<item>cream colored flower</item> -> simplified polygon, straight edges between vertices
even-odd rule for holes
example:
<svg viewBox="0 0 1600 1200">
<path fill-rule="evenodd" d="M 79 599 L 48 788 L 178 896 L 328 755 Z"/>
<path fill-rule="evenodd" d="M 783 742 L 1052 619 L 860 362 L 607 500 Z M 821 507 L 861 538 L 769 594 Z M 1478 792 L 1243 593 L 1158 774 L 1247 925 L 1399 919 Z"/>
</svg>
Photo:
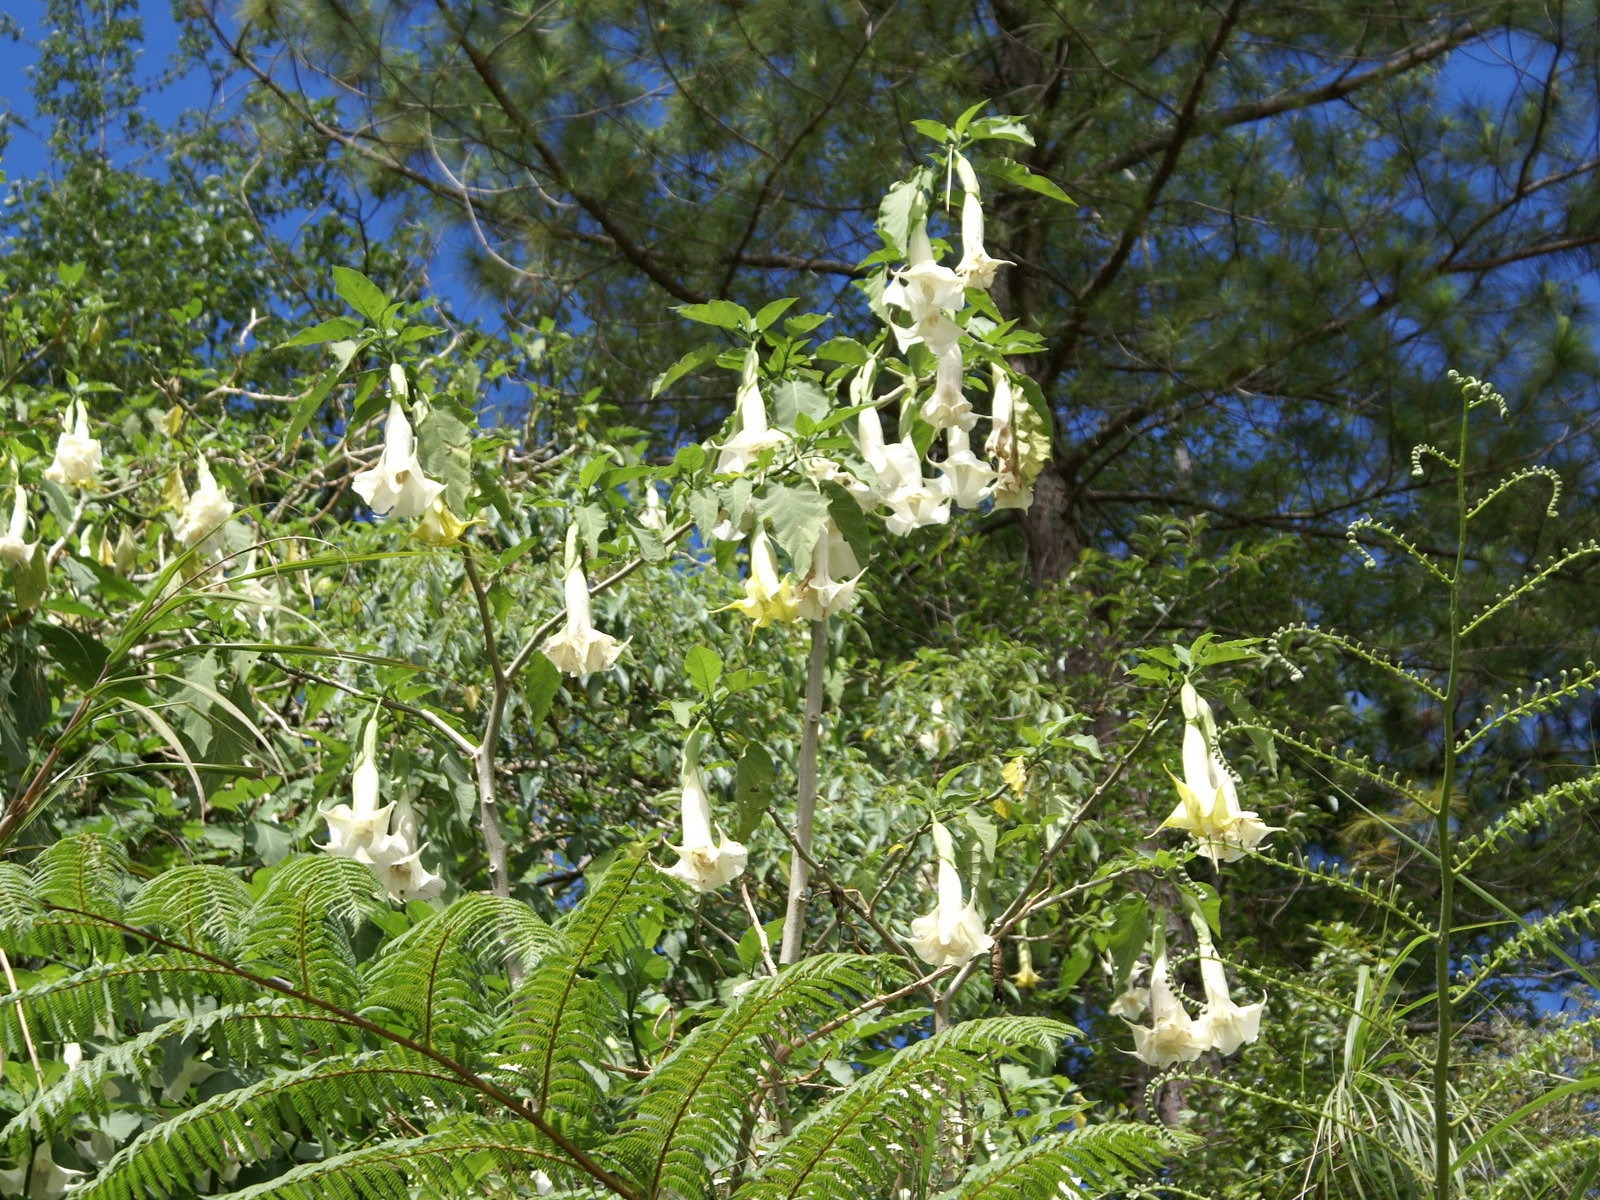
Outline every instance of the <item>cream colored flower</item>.
<svg viewBox="0 0 1600 1200">
<path fill-rule="evenodd" d="M 664 872 L 704 893 L 720 888 L 739 876 L 745 870 L 748 854 L 745 846 L 724 837 L 719 841 L 714 839 L 708 800 L 698 766 L 698 754 L 701 735 L 695 732 L 685 745 L 680 778 L 681 785 L 680 800 L 682 840 L 680 845 L 670 847 L 679 857 L 679 861 Z"/>
<path fill-rule="evenodd" d="M 1239 860 L 1277 828 L 1266 826 L 1255 812 L 1241 809 L 1234 782 L 1216 745 L 1216 724 L 1210 707 L 1186 680 L 1181 695 L 1186 720 L 1182 752 L 1184 779 L 1180 781 L 1169 772 L 1179 796 L 1179 803 L 1160 828 L 1174 828 L 1190 833 L 1199 843 L 1199 853 L 1217 863 Z"/>
<path fill-rule="evenodd" d="M 741 473 L 754 463 L 764 451 L 780 446 L 789 440 L 786 434 L 769 428 L 766 409 L 759 387 L 759 359 L 753 347 L 746 352 L 736 399 L 736 411 L 740 428 L 721 446 L 716 470 L 720 473 Z"/>
<path fill-rule="evenodd" d="M 43 472 L 43 478 L 59 485 L 85 488 L 93 485 L 102 457 L 101 443 L 90 435 L 89 425 L 83 401 L 80 397 L 71 405 L 63 416 L 63 431 L 59 436 L 52 462 Z"/>
<path fill-rule="evenodd" d="M 854 603 L 856 585 L 863 572 L 849 544 L 832 520 L 827 520 L 818 538 L 809 569 L 795 593 L 797 615 L 803 620 L 819 620 L 848 610 Z"/>
<path fill-rule="evenodd" d="M 382 453 L 377 465 L 354 475 L 351 486 L 368 504 L 376 514 L 407 518 L 422 517 L 445 490 L 445 484 L 426 476 L 417 457 L 413 429 L 398 398 L 392 398 L 389 406 Z"/>
<path fill-rule="evenodd" d="M 59 1166 L 54 1162 L 50 1140 L 42 1139 L 34 1146 L 31 1159 L 22 1162 L 15 1168 L 0 1171 L 0 1193 L 15 1200 L 59 1200 L 73 1188 L 75 1179 L 85 1175 L 85 1171 Z"/>
<path fill-rule="evenodd" d="M 921 417 L 938 430 L 957 427 L 970 431 L 977 419 L 971 404 L 963 395 L 964 371 L 961 347 L 957 343 L 940 355 L 937 361 L 935 389 L 921 407 Z"/>
<path fill-rule="evenodd" d="M 947 452 L 941 467 L 941 482 L 944 492 L 958 508 L 974 509 L 991 494 L 997 473 L 971 451 L 969 436 L 965 430 L 958 425 L 946 430 Z"/>
<path fill-rule="evenodd" d="M 976 897 L 963 905 L 961 881 L 955 861 L 954 845 L 948 830 L 940 822 L 933 822 L 933 835 L 937 857 L 936 904 L 932 913 L 914 919 L 911 924 L 911 947 L 920 959 L 936 967 L 962 964 L 989 951 L 994 940 L 985 931 L 983 921 L 976 909 Z"/>
<path fill-rule="evenodd" d="M 330 841 L 323 848 L 329 852 L 367 865 L 392 900 L 432 899 L 442 891 L 442 878 L 429 872 L 419 860 L 427 845 L 418 845 L 419 830 L 415 814 L 408 803 L 380 805 L 380 777 L 376 757 L 377 718 L 368 721 L 351 778 L 351 802 L 322 810 L 329 827 Z"/>
<path fill-rule="evenodd" d="M 883 292 L 883 305 L 891 312 L 890 325 L 901 352 L 920 342 L 924 344 L 939 357 L 956 344 L 962 330 L 949 315 L 965 305 L 964 281 L 955 271 L 934 262 L 924 215 L 912 229 L 907 250 L 907 266 L 896 273 Z M 893 315 L 896 310 L 903 310 L 911 323 L 902 325 Z"/>
<path fill-rule="evenodd" d="M 177 538 L 186 547 L 197 547 L 202 554 L 213 553 L 219 546 L 221 529 L 233 514 L 234 505 L 214 479 L 208 462 L 203 454 L 196 460 L 197 484 L 195 491 L 186 495 L 180 514 L 176 531 Z"/>
<path fill-rule="evenodd" d="M 985 445 L 985 452 L 994 462 L 996 475 L 991 495 L 995 509 L 1027 509 L 1032 503 L 1032 484 L 1023 482 L 1020 448 L 1014 421 L 1015 394 L 1009 374 L 997 365 L 993 375 L 993 397 L 990 433 Z"/>
<path fill-rule="evenodd" d="M 541 651 L 559 670 L 568 675 L 581 676 L 611 669 L 628 643 L 618 641 L 610 635 L 595 629 L 592 618 L 591 597 L 581 558 L 578 553 L 574 526 L 568 534 L 568 566 L 564 579 L 566 621 L 563 629 L 542 643 Z"/>
<path fill-rule="evenodd" d="M 1231 1055 L 1244 1044 L 1257 1040 L 1265 1000 L 1246 1006 L 1235 1005 L 1230 996 L 1224 966 L 1218 958 L 1208 930 L 1203 919 L 1195 917 L 1192 921 L 1199 937 L 1200 969 L 1206 1001 L 1198 1022 L 1211 1046 L 1224 1055 Z"/>
<path fill-rule="evenodd" d="M 10 568 L 18 568 L 26 565 L 32 560 L 37 544 L 24 541 L 28 523 L 28 508 L 26 491 L 20 483 L 15 483 L 13 490 L 13 506 L 6 535 L 0 537 L 0 564 Z"/>
<path fill-rule="evenodd" d="M 773 622 L 788 623 L 801 619 L 792 577 L 780 574 L 764 524 L 757 529 L 751 541 L 749 573 L 745 581 L 745 597 L 723 607 L 735 609 L 754 622 L 757 629 Z"/>
<path fill-rule="evenodd" d="M 963 256 L 955 269 L 966 285 L 986 291 L 992 284 L 997 268 L 1002 265 L 1010 265 L 1010 260 L 995 260 L 986 253 L 984 243 L 984 218 L 976 175 L 965 158 L 957 154 L 956 165 L 964 190 L 961 226 L 962 234 Z"/>
<path fill-rule="evenodd" d="M 1196 1059 L 1211 1046 L 1207 1031 L 1190 1016 L 1181 997 L 1172 989 L 1165 946 L 1158 931 L 1158 947 L 1153 961 L 1150 994 L 1151 1025 L 1147 1027 L 1127 1021 L 1135 1041 L 1135 1054 L 1141 1061 L 1158 1068 Z"/>
</svg>

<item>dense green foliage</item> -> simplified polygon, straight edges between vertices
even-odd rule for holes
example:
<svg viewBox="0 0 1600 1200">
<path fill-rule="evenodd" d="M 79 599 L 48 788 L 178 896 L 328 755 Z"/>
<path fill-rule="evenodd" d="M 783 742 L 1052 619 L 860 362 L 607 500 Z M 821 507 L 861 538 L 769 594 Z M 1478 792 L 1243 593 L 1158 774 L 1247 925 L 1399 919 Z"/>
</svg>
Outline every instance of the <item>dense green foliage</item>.
<svg viewBox="0 0 1600 1200">
<path fill-rule="evenodd" d="M 991 5 L 952 21 L 941 7 L 726 6 L 342 7 L 308 1 L 213 11 L 186 49 L 240 91 L 230 107 L 165 130 L 140 117 L 134 7 L 91 4 L 72 37 L 61 4 L 34 81 L 53 169 L 11 184 L 0 349 L 0 534 L 23 485 L 23 546 L 0 569 L 1 1188 L 53 1200 L 77 1170 L 114 1194 L 776 1196 L 1583 1196 L 1595 1183 L 1593 643 L 1594 345 L 1574 273 L 1594 253 L 1594 32 L 1560 7 L 1351 10 Z M 980 410 L 996 401 L 995 371 L 1022 371 L 1021 419 L 1052 422 L 1032 510 L 992 509 L 895 536 L 820 461 L 863 477 L 865 405 L 937 468 L 955 452 L 915 403 L 936 373 L 928 345 L 896 345 L 882 300 L 924 205 L 946 265 L 965 247 L 955 149 L 977 167 L 992 253 L 1017 261 L 962 298 L 963 389 Z M 1165 960 L 1179 993 L 1198 994 L 1212 953 L 1260 1009 L 1260 1040 L 1153 1066 L 1132 1055 L 1126 1002 Z M 797 585 L 829 520 L 864 566 L 855 606 L 814 626 L 748 625 L 755 549 L 715 530 L 765 529 Z M 1219 864 L 1162 823 L 1191 767 L 1189 685 L 1222 716 L 1207 752 L 1274 833 Z M 415 423 L 417 466 L 466 530 L 375 517 L 361 491 L 403 404 Z M 669 880 L 693 744 L 718 838 L 749 851 L 744 874 L 702 892 Z M 393 868 L 329 854 L 365 770 L 419 856 L 397 907 Z M 464 220 L 507 327 L 463 324 L 428 283 L 443 229 Z M 916 925 L 943 881 L 938 837 L 992 947 L 930 968 Z M 564 675 L 551 657 L 574 560 L 616 662 Z M 717 420 L 752 368 L 781 443 L 730 469 Z M 63 419 L 81 401 L 104 458 L 90 486 L 53 480 Z M 1507 52 L 1522 66 L 1486 101 L 1463 94 L 1461 56 Z M 194 524 L 208 474 L 234 508 L 216 528 Z M 1444 364 L 1495 375 L 1512 400 L 1448 380 Z"/>
</svg>

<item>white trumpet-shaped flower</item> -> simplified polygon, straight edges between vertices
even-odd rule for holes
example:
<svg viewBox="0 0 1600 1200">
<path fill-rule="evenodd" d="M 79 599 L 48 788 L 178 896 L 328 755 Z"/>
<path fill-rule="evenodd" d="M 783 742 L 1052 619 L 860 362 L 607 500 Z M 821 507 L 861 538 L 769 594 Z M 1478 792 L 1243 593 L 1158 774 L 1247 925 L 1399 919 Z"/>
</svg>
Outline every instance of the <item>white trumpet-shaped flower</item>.
<svg viewBox="0 0 1600 1200">
<path fill-rule="evenodd" d="M 751 541 L 749 554 L 750 568 L 744 584 L 745 596 L 724 607 L 735 609 L 754 622 L 757 629 L 773 622 L 788 623 L 801 619 L 793 579 L 787 574 L 781 575 L 764 525 L 758 527 Z"/>
<path fill-rule="evenodd" d="M 984 290 L 990 288 L 999 265 L 1010 265 L 1010 260 L 996 260 L 986 253 L 984 242 L 984 218 L 976 175 L 964 156 L 956 155 L 956 168 L 964 189 L 964 194 L 961 224 L 963 256 L 955 269 L 966 285 Z"/>
<path fill-rule="evenodd" d="M 848 610 L 854 602 L 856 585 L 863 572 L 848 542 L 832 520 L 827 520 L 818 538 L 812 557 L 810 568 L 795 594 L 797 615 L 803 620 L 819 620 Z"/>
<path fill-rule="evenodd" d="M 197 485 L 194 491 L 185 496 L 177 525 L 176 536 L 185 547 L 198 547 L 202 554 L 211 553 L 219 546 L 221 529 L 233 514 L 234 505 L 216 481 L 205 456 L 201 455 L 196 461 Z"/>
<path fill-rule="evenodd" d="M 923 342 L 937 357 L 953 347 L 962 331 L 950 315 L 965 305 L 964 283 L 960 274 L 934 262 L 924 216 L 912 228 L 907 249 L 907 266 L 896 272 L 882 293 L 883 304 L 890 309 L 903 310 L 911 322 L 906 326 L 891 318 L 890 325 L 902 353 L 915 343 Z"/>
<path fill-rule="evenodd" d="M 974 898 L 963 905 L 961 880 L 955 861 L 954 845 L 948 830 L 940 822 L 933 822 L 933 835 L 937 859 L 936 876 L 936 905 L 931 913 L 914 919 L 911 924 L 911 947 L 920 959 L 936 967 L 951 965 L 958 966 L 989 951 L 994 941 L 986 932 Z"/>
<path fill-rule="evenodd" d="M 736 410 L 739 427 L 721 447 L 717 465 L 717 473 L 741 473 L 756 461 L 762 452 L 783 445 L 789 439 L 783 432 L 770 429 L 765 406 L 759 387 L 759 359 L 753 347 L 746 352 L 736 399 Z"/>
<path fill-rule="evenodd" d="M 417 457 L 413 429 L 398 398 L 390 398 L 383 449 L 377 465 L 354 475 L 351 485 L 376 514 L 408 518 L 424 516 L 445 490 L 445 483 L 427 477 Z"/>
<path fill-rule="evenodd" d="M 1032 503 L 1032 485 L 1022 483 L 1020 451 L 1014 420 L 1015 395 L 1009 374 L 997 365 L 994 370 L 991 428 L 984 450 L 994 463 L 996 476 L 991 495 L 995 509 L 1027 509 Z"/>
<path fill-rule="evenodd" d="M 59 436 L 52 461 L 42 474 L 44 478 L 59 485 L 85 488 L 92 485 L 101 463 L 102 453 L 101 443 L 90 435 L 89 423 L 83 401 L 79 397 L 63 415 L 63 431 Z"/>
<path fill-rule="evenodd" d="M 628 643 L 596 629 L 593 624 L 590 592 L 576 540 L 576 527 L 568 533 L 567 559 L 568 564 L 564 579 L 566 619 L 563 629 L 549 638 L 541 645 L 541 651 L 562 673 L 580 676 L 611 669 Z"/>
<path fill-rule="evenodd" d="M 0 1193 L 18 1200 L 56 1200 L 68 1194 L 75 1185 L 75 1180 L 87 1173 L 81 1170 L 63 1167 L 54 1162 L 50 1140 L 44 1137 L 34 1146 L 31 1158 L 23 1159 L 16 1168 L 0 1170 Z"/>
<path fill-rule="evenodd" d="M 408 803 L 380 805 L 381 795 L 380 776 L 376 758 L 377 719 L 368 721 L 351 776 L 351 801 L 321 811 L 329 829 L 330 840 L 323 848 L 329 852 L 367 865 L 393 900 L 432 899 L 442 891 L 442 878 L 429 872 L 419 860 L 427 845 L 418 845 L 419 830 L 416 818 Z"/>
<path fill-rule="evenodd" d="M 1277 828 L 1266 826 L 1255 812 L 1241 809 L 1234 782 L 1216 745 L 1216 724 L 1210 707 L 1186 680 L 1181 692 L 1185 722 L 1182 753 L 1184 779 L 1172 777 L 1180 802 L 1160 828 L 1175 828 L 1189 833 L 1199 842 L 1199 852 L 1216 863 L 1237 861 Z"/>
<path fill-rule="evenodd" d="M 10 568 L 22 567 L 32 560 L 37 544 L 25 542 L 28 520 L 27 492 L 19 482 L 13 487 L 13 505 L 6 534 L 0 537 L 0 564 Z"/>
<path fill-rule="evenodd" d="M 1192 920 L 1199 939 L 1200 969 L 1206 1003 L 1197 1022 L 1212 1047 L 1224 1055 L 1231 1055 L 1243 1045 L 1255 1041 L 1259 1035 L 1261 1017 L 1265 1000 L 1246 1006 L 1235 1005 L 1230 995 L 1223 963 L 1216 955 L 1212 939 L 1203 919 L 1197 917 Z"/>
<path fill-rule="evenodd" d="M 680 799 L 682 844 L 670 847 L 679 857 L 679 861 L 664 871 L 703 893 L 720 888 L 739 876 L 745 868 L 748 856 L 746 847 L 725 837 L 714 841 L 709 804 L 698 764 L 701 734 L 696 732 L 686 741 L 680 776 L 681 788 Z"/>
<path fill-rule="evenodd" d="M 961 347 L 957 344 L 950 347 L 937 359 L 935 389 L 921 407 L 921 416 L 936 429 L 960 428 L 969 431 L 977 420 L 971 404 L 963 395 L 964 371 Z"/>
<path fill-rule="evenodd" d="M 1196 1059 L 1212 1045 L 1205 1029 L 1190 1016 L 1182 998 L 1172 987 L 1164 941 L 1158 927 L 1156 950 L 1152 966 L 1149 1000 L 1151 1023 L 1148 1027 L 1127 1021 L 1134 1038 L 1136 1057 L 1147 1064 L 1159 1068 Z"/>
<path fill-rule="evenodd" d="M 945 494 L 960 508 L 974 509 L 991 494 L 997 473 L 971 451 L 968 433 L 958 425 L 946 430 L 947 452 L 941 467 L 941 480 Z"/>
</svg>

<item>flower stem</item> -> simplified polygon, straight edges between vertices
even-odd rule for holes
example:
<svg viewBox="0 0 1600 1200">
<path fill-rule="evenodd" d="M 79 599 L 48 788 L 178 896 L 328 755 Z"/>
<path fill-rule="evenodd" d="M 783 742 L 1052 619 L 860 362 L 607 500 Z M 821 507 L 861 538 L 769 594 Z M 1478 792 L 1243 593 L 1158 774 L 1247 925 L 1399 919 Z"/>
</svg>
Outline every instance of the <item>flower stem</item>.
<svg viewBox="0 0 1600 1200">
<path fill-rule="evenodd" d="M 795 849 L 791 852 L 787 905 L 779 963 L 788 966 L 803 957 L 805 915 L 809 878 L 806 858 L 811 852 L 817 779 L 817 753 L 820 734 L 824 679 L 827 660 L 827 622 L 825 618 L 810 621 L 810 651 L 807 670 L 805 707 L 797 766 L 797 793 L 795 817 Z"/>
</svg>

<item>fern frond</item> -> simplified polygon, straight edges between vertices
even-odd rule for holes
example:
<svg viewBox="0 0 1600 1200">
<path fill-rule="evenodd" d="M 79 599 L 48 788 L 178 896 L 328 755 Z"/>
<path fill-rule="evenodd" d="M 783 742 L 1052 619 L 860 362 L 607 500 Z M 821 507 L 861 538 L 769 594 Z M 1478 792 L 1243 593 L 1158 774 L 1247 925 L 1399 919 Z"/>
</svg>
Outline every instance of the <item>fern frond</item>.
<svg viewBox="0 0 1600 1200">
<path fill-rule="evenodd" d="M 234 873 L 214 865 L 189 865 L 167 870 L 147 883 L 127 906 L 125 921 L 165 932 L 186 945 L 214 953 L 227 954 L 243 916 L 250 906 L 249 890 Z"/>
<path fill-rule="evenodd" d="M 1586 904 L 1552 913 L 1535 921 L 1527 922 L 1515 933 L 1501 941 L 1490 951 L 1460 972 L 1464 980 L 1452 990 L 1458 1004 L 1487 980 L 1497 976 L 1506 966 L 1522 961 L 1530 952 L 1547 953 L 1550 949 L 1564 946 L 1577 935 L 1591 931 L 1600 923 L 1600 898 Z"/>
<path fill-rule="evenodd" d="M 741 1126 L 755 1103 L 766 1039 L 788 1038 L 799 1027 L 820 1024 L 828 1014 L 850 1007 L 876 988 L 875 960 L 847 954 L 816 956 L 784 969 L 779 975 L 753 982 L 718 1018 L 695 1029 L 655 1070 L 637 1109 L 610 1147 L 619 1160 L 627 1163 L 645 1196 L 696 1196 L 710 1194 L 712 1174 L 732 1159 Z"/>
<path fill-rule="evenodd" d="M 1482 739 L 1503 726 L 1516 724 L 1560 705 L 1575 696 L 1587 694 L 1600 677 L 1600 669 L 1590 662 L 1581 670 L 1564 670 L 1554 679 L 1539 679 L 1529 688 L 1516 688 L 1514 704 L 1510 696 L 1504 696 L 1501 708 L 1490 710 L 1471 732 L 1464 731 L 1456 743 L 1456 754 L 1463 754 Z"/>
<path fill-rule="evenodd" d="M 1484 1200 L 1501 1200 L 1514 1196 L 1546 1197 L 1564 1195 L 1576 1198 L 1586 1194 L 1581 1183 L 1574 1184 L 1586 1170 L 1592 1183 L 1596 1164 L 1600 1164 L 1600 1136 L 1589 1135 L 1569 1138 L 1531 1150 L 1498 1178 Z M 1569 1186 L 1575 1186 L 1579 1190 L 1565 1191 Z"/>
<path fill-rule="evenodd" d="M 913 1172 L 923 1141 L 954 1093 L 987 1081 L 986 1059 L 1028 1048 L 1053 1051 L 1076 1030 L 1044 1018 L 1004 1017 L 960 1023 L 902 1050 L 887 1064 L 858 1081 L 810 1117 L 764 1161 L 757 1175 L 735 1193 L 738 1200 L 822 1200 L 879 1194 L 903 1173 Z"/>
<path fill-rule="evenodd" d="M 301 993 L 321 996 L 345 1006 L 360 994 L 360 977 L 351 937 L 377 905 L 378 882 L 368 867 L 350 859 L 329 855 L 306 855 L 285 860 L 245 917 L 239 936 L 236 958 L 240 965 L 261 975 L 284 977 Z"/>
<path fill-rule="evenodd" d="M 1553 826 L 1567 811 L 1593 802 L 1600 790 L 1600 773 L 1560 784 L 1507 809 L 1490 825 L 1475 835 L 1458 843 L 1457 871 L 1464 871 L 1481 855 L 1508 839 L 1528 832 L 1542 825 Z"/>
<path fill-rule="evenodd" d="M 1271 847 L 1257 848 L 1254 852 L 1256 856 L 1270 862 L 1282 870 L 1314 884 L 1339 890 L 1356 897 L 1394 917 L 1412 933 L 1431 937 L 1431 927 L 1410 903 L 1402 898 L 1391 898 L 1392 883 L 1369 872 L 1347 872 L 1332 862 L 1309 864 L 1290 858 L 1287 852 Z"/>
<path fill-rule="evenodd" d="M 1047 1136 L 977 1167 L 955 1188 L 941 1194 L 938 1200 L 1035 1200 L 1039 1197 L 1060 1197 L 1064 1200 L 1085 1200 L 1125 1184 L 1130 1176 L 1149 1175 L 1171 1152 L 1199 1143 L 1199 1138 L 1151 1126 L 1127 1123 L 1089 1126 Z"/>
<path fill-rule="evenodd" d="M 75 1115 L 102 1116 L 110 1112 L 109 1085 L 122 1078 L 141 1079 L 166 1042 L 187 1039 L 217 1047 L 236 1071 L 281 1062 L 287 1054 L 295 1059 L 328 1054 L 336 1046 L 343 1050 L 359 1032 L 352 1025 L 320 1010 L 310 1010 L 286 998 L 271 996 L 206 1012 L 180 1016 L 120 1042 L 78 1066 L 28 1102 L 0 1132 L 0 1152 L 15 1153 L 38 1131 L 50 1136 L 68 1131 Z M 321 1041 L 313 1044 L 312 1033 L 321 1033 Z"/>
<path fill-rule="evenodd" d="M 638 843 L 624 848 L 585 898 L 555 926 L 582 968 L 633 945 L 637 937 L 637 918 L 663 901 L 671 890 L 665 878 L 649 861 L 646 844 Z"/>
<path fill-rule="evenodd" d="M 119 845 L 93 834 L 85 833 L 61 840 L 48 848 L 32 862 L 27 885 L 32 891 L 35 909 L 55 905 L 86 913 L 120 917 L 130 881 L 125 854 Z M 53 958 L 91 957 L 112 958 L 122 953 L 121 935 L 103 925 L 86 921 L 54 921 L 39 919 L 21 924 L 14 935 L 8 930 L 8 949 Z"/>
<path fill-rule="evenodd" d="M 341 1057 L 274 1074 L 249 1086 L 214 1096 L 146 1131 L 120 1151 L 92 1182 L 78 1191 L 83 1200 L 135 1200 L 186 1193 L 201 1172 L 225 1172 L 228 1168 L 268 1158 L 286 1134 L 328 1146 L 361 1142 L 394 1123 L 395 1116 L 430 1111 L 435 1119 L 478 1094 L 459 1079 L 425 1058 L 394 1046 L 349 1057 Z"/>
<path fill-rule="evenodd" d="M 1544 1076 L 1556 1075 L 1569 1059 L 1580 1054 L 1586 1058 L 1593 1057 L 1595 1044 L 1600 1041 L 1600 1017 L 1560 1025 L 1550 1028 L 1529 1045 L 1509 1056 L 1492 1060 L 1489 1069 L 1473 1079 L 1468 1101 L 1475 1105 L 1478 1100 L 1493 1097 L 1509 1087 L 1527 1087 L 1531 1081 Z"/>
<path fill-rule="evenodd" d="M 366 973 L 363 1012 L 387 1011 L 405 1019 L 423 1045 L 432 1046 L 437 1041 L 454 1043 L 486 1035 L 503 996 L 491 993 L 487 980 L 502 975 L 508 960 L 525 973 L 548 951 L 559 945 L 560 938 L 522 902 L 476 893 L 465 895 L 384 945 Z"/>
</svg>

